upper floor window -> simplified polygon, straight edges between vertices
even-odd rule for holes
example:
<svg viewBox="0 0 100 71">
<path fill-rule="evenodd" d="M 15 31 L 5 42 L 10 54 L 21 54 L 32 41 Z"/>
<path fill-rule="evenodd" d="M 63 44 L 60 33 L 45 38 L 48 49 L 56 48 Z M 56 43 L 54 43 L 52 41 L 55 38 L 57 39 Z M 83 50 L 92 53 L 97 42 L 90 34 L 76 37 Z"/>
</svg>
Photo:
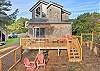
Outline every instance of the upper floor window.
<svg viewBox="0 0 100 71">
<path fill-rule="evenodd" d="M 43 11 L 42 13 L 42 17 L 45 18 L 46 18 L 46 15 Z"/>
<path fill-rule="evenodd" d="M 51 9 L 50 10 L 51 12 Z"/>
<path fill-rule="evenodd" d="M 40 8 L 39 6 L 36 10 L 36 17 L 40 17 Z"/>
</svg>

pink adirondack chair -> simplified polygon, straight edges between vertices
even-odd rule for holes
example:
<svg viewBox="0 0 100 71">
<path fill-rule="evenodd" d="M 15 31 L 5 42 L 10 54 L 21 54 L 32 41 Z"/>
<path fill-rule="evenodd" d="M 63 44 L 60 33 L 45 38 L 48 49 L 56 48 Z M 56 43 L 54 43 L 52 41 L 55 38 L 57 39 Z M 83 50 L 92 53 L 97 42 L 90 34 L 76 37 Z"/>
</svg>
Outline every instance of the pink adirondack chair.
<svg viewBox="0 0 100 71">
<path fill-rule="evenodd" d="M 44 66 L 44 70 L 46 65 L 46 64 L 43 53 L 38 53 L 36 57 L 35 61 L 37 65 L 37 70 L 40 66 Z"/>
<path fill-rule="evenodd" d="M 25 57 L 23 63 L 24 61 L 25 68 L 26 66 L 26 71 L 31 71 L 36 68 L 36 66 L 34 62 L 31 63 L 27 57 Z"/>
</svg>

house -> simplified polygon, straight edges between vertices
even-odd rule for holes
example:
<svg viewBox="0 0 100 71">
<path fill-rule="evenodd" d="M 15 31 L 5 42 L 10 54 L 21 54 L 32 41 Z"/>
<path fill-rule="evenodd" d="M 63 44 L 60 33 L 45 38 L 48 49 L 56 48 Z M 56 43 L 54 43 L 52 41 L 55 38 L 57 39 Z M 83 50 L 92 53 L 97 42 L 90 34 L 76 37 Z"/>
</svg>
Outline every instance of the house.
<svg viewBox="0 0 100 71">
<path fill-rule="evenodd" d="M 25 27 L 28 28 L 28 35 L 29 37 L 38 38 L 49 38 L 53 37 L 51 38 L 56 38 L 63 37 L 67 35 L 71 35 L 72 33 L 71 21 L 70 23 L 69 20 L 69 16 L 71 13 L 64 9 L 63 6 L 54 2 L 50 2 L 50 3 L 43 0 L 39 0 L 30 10 L 30 11 L 32 14 L 32 19 L 30 21 L 26 22 Z"/>
<path fill-rule="evenodd" d="M 3 30 L 0 26 L 0 42 L 7 40 L 6 39 L 6 35 L 4 29 Z"/>
</svg>

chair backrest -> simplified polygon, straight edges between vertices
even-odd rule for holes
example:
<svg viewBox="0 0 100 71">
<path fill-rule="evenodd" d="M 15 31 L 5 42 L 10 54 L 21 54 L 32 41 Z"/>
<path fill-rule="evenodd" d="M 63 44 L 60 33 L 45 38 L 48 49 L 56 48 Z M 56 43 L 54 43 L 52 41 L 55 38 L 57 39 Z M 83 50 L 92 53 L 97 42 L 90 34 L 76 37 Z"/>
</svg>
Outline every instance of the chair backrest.
<svg viewBox="0 0 100 71">
<path fill-rule="evenodd" d="M 26 66 L 29 66 L 30 64 L 29 59 L 26 57 L 25 57 L 23 62 L 24 62 L 25 67 Z"/>
<path fill-rule="evenodd" d="M 43 53 L 39 53 L 41 54 L 37 54 L 37 58 L 40 63 L 44 63 L 44 57 Z"/>
</svg>

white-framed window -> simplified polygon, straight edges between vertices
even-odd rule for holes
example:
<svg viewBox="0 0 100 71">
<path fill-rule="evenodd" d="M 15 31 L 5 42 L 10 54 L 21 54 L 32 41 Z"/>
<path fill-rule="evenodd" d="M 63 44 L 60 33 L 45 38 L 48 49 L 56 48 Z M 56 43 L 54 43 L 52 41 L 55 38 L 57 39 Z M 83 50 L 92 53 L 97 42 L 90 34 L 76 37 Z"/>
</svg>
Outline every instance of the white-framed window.
<svg viewBox="0 0 100 71">
<path fill-rule="evenodd" d="M 45 37 L 45 28 L 42 28 L 37 27 L 33 28 L 33 36 L 36 38 L 41 38 Z"/>
</svg>

